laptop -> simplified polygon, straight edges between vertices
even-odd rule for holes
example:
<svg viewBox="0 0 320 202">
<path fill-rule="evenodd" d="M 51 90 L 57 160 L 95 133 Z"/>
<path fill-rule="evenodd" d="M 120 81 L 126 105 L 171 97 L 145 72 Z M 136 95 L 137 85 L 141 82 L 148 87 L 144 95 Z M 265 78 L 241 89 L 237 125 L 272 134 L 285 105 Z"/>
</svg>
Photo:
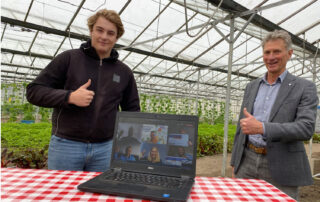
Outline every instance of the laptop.
<svg viewBox="0 0 320 202">
<path fill-rule="evenodd" d="M 78 189 L 82 191 L 122 196 L 126 197 L 165 201 L 186 201 L 194 182 L 196 166 L 196 155 L 198 131 L 198 116 L 182 115 L 162 114 L 135 112 L 118 112 L 116 118 L 110 169 L 90 180 L 79 185 Z"/>
</svg>

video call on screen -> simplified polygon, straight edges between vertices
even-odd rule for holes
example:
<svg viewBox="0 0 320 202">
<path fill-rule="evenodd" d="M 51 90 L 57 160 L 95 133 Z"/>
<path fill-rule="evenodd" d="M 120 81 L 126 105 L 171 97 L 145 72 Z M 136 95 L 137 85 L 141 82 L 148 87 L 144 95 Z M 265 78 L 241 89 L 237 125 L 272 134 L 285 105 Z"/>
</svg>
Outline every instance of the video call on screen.
<svg viewBox="0 0 320 202">
<path fill-rule="evenodd" d="M 193 160 L 193 147 L 195 126 L 191 122 L 175 121 L 161 121 L 163 122 L 148 120 L 140 123 L 133 119 L 120 119 L 119 122 L 116 135 L 116 143 L 114 146 L 114 160 L 163 166 L 171 166 L 191 169 Z"/>
</svg>

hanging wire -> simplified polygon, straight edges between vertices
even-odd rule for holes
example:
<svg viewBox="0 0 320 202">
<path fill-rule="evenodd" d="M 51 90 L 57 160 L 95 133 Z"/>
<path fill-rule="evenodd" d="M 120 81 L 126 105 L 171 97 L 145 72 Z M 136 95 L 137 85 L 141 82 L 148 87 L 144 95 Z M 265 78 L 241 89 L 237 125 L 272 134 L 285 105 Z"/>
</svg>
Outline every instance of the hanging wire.
<svg viewBox="0 0 320 202">
<path fill-rule="evenodd" d="M 159 24 L 161 9 L 161 0 L 159 2 L 159 9 L 158 13 L 159 11 L 159 16 L 157 22 L 157 32 L 156 37 L 158 37 L 159 28 Z"/>
<path fill-rule="evenodd" d="M 319 48 L 319 45 L 320 39 L 317 44 L 317 48 L 313 59 L 314 61 L 314 63 L 316 63 L 316 59 L 318 52 Z M 315 73 L 317 72 L 315 68 L 314 70 L 315 72 L 312 73 L 317 74 Z"/>
<path fill-rule="evenodd" d="M 106 4 L 106 0 L 104 0 L 104 2 L 94 10 L 92 9 L 87 8 L 83 7 L 82 8 L 82 9 L 87 10 L 94 12 L 95 12 L 104 5 Z M 59 1 L 70 5 L 78 7 L 80 5 L 73 4 L 68 1 L 61 0 L 57 0 Z"/>
<path fill-rule="evenodd" d="M 205 24 L 199 31 L 197 34 L 193 35 L 192 36 L 189 32 L 188 22 L 187 15 L 187 7 L 186 0 L 184 0 L 185 15 L 186 27 L 186 32 L 188 36 L 194 38 L 192 37 L 196 37 L 199 33 L 201 33 L 204 28 L 207 27 L 207 26 L 213 18 L 216 13 L 219 9 L 221 5 L 223 2 L 223 0 L 220 0 L 220 2 L 216 9 L 213 13 L 212 15 Z"/>
<path fill-rule="evenodd" d="M 66 31 L 68 32 L 68 36 L 69 42 L 71 46 L 72 50 L 73 48 L 73 46 L 71 41 L 70 32 L 70 26 Z"/>
<path fill-rule="evenodd" d="M 303 56 L 302 71 L 302 75 L 304 73 L 305 63 L 305 40 L 306 42 L 305 35 L 305 31 L 303 34 Z"/>
<path fill-rule="evenodd" d="M 318 52 L 319 48 L 319 44 L 320 40 L 318 40 L 317 47 L 314 57 L 314 59 L 316 59 Z"/>
</svg>

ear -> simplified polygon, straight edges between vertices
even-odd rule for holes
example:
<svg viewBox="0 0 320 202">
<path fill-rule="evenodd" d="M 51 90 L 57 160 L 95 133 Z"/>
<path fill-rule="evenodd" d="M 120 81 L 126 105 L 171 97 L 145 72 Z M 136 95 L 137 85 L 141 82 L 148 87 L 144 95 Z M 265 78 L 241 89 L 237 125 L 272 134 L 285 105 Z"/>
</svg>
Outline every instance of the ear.
<svg viewBox="0 0 320 202">
<path fill-rule="evenodd" d="M 290 59 L 293 53 L 293 49 L 290 49 L 288 52 L 288 53 L 289 58 L 287 59 Z"/>
</svg>

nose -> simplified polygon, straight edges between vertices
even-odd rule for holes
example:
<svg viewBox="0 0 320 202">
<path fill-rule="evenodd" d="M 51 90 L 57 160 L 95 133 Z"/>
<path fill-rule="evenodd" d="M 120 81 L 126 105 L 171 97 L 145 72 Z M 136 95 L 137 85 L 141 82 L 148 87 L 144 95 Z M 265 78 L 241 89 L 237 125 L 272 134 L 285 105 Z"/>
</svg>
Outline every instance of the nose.
<svg viewBox="0 0 320 202">
<path fill-rule="evenodd" d="M 108 37 L 109 36 L 105 33 L 104 32 L 101 36 L 102 39 L 107 39 Z"/>
<path fill-rule="evenodd" d="M 267 55 L 266 58 L 268 60 L 272 60 L 276 59 L 275 54 L 273 53 L 271 53 Z"/>
</svg>

